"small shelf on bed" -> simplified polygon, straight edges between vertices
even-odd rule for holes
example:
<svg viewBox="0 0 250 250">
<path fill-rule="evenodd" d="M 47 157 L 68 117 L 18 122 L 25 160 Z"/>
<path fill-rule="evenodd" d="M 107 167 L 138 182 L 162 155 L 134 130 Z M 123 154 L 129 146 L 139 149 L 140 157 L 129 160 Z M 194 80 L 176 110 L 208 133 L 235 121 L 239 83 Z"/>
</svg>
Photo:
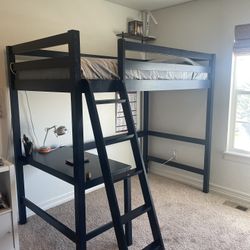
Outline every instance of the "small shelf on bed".
<svg viewBox="0 0 250 250">
<path fill-rule="evenodd" d="M 116 35 L 119 37 L 125 38 L 141 41 L 153 41 L 157 39 L 153 36 L 146 36 L 134 35 L 127 33 L 121 33 Z"/>
</svg>

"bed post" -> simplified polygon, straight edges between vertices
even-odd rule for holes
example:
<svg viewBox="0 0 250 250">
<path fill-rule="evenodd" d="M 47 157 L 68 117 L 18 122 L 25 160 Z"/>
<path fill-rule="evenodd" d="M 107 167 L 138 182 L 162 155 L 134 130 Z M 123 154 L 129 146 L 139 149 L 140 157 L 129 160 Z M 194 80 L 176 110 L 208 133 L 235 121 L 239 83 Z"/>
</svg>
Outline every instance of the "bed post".
<svg viewBox="0 0 250 250">
<path fill-rule="evenodd" d="M 149 128 L 148 124 L 149 118 L 149 92 L 147 91 L 145 91 L 143 95 L 143 156 L 145 167 L 147 172 L 149 171 L 148 162 L 148 132 Z"/>
<path fill-rule="evenodd" d="M 213 96 L 214 88 L 215 68 L 215 54 L 213 54 L 211 59 L 209 61 L 209 66 L 211 69 L 211 71 L 209 75 L 210 84 L 210 88 L 208 88 L 207 93 L 206 124 L 205 139 L 206 143 L 205 144 L 204 165 L 203 187 L 203 192 L 208 194 L 209 190 L 209 182 L 210 174 L 211 154 L 211 146 L 212 128 L 213 108 Z"/>
<path fill-rule="evenodd" d="M 14 84 L 15 78 L 14 72 L 11 71 L 11 66 L 15 61 L 15 56 L 12 50 L 12 46 L 7 46 L 6 50 L 7 50 L 8 73 L 9 79 L 9 87 L 11 107 L 11 118 L 13 133 L 14 158 L 16 174 L 17 186 L 18 205 L 19 217 L 19 224 L 26 224 L 27 220 L 26 210 L 24 202 L 25 192 L 24 183 L 23 164 L 21 163 L 22 151 L 21 140 L 20 121 L 19 106 L 18 95 L 18 91 L 14 88 Z"/>
<path fill-rule="evenodd" d="M 74 183 L 75 205 L 75 218 L 76 240 L 76 250 L 84 250 L 87 248 L 86 243 L 86 222 L 85 193 L 85 173 L 84 162 L 83 123 L 82 100 L 82 95 L 80 81 L 81 81 L 80 68 L 80 44 L 79 31 L 70 30 L 72 31 L 68 31 L 69 37 L 69 56 L 72 61 L 70 73 L 70 80 L 72 81 L 73 87 L 71 93 L 71 101 L 72 123 L 73 154 L 74 170 Z"/>
</svg>

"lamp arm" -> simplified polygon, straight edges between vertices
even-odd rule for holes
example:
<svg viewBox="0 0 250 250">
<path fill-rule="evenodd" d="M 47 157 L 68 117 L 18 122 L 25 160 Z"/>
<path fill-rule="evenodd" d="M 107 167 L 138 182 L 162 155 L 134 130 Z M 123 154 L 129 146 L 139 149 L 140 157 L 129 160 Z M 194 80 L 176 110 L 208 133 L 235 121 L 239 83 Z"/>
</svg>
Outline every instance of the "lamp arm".
<svg viewBox="0 0 250 250">
<path fill-rule="evenodd" d="M 55 131 L 56 127 L 55 124 L 54 126 L 47 128 L 46 127 L 46 132 L 45 137 L 43 143 L 43 147 L 45 147 L 45 144 L 49 130 L 53 129 L 53 127 Z"/>
</svg>

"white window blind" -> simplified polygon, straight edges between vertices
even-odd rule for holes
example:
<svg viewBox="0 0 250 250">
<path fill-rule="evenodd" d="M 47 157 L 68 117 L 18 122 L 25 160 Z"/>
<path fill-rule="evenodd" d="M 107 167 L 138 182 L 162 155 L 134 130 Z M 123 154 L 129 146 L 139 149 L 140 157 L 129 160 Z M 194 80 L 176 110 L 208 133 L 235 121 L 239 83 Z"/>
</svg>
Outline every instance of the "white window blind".
<svg viewBox="0 0 250 250">
<path fill-rule="evenodd" d="M 239 25 L 235 26 L 235 37 L 234 50 L 237 54 L 237 52 L 250 53 L 250 24 L 245 24 L 243 25 Z"/>
</svg>

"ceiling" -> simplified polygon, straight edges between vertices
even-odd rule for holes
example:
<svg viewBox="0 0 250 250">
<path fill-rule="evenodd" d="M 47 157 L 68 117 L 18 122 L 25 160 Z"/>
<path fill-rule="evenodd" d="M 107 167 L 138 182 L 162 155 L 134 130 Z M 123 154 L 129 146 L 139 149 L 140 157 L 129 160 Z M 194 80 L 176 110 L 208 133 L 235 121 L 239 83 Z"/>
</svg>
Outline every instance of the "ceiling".
<svg viewBox="0 0 250 250">
<path fill-rule="evenodd" d="M 155 10 L 160 9 L 187 2 L 192 1 L 194 0 L 105 0 L 111 2 L 128 7 L 133 9 L 140 10 Z"/>
</svg>

